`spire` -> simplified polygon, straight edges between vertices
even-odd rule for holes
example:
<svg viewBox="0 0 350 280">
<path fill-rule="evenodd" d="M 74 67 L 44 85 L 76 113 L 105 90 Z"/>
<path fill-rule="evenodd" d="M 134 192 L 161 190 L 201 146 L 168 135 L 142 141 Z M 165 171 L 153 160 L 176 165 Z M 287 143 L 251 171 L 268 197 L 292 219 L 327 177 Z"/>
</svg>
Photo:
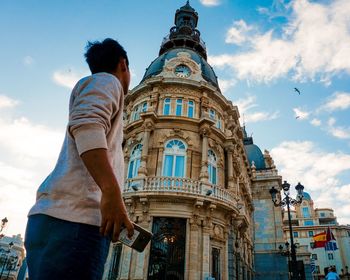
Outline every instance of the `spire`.
<svg viewBox="0 0 350 280">
<path fill-rule="evenodd" d="M 170 49 L 175 48 L 180 48 L 182 47 L 191 49 L 195 51 L 201 55 L 205 60 L 207 57 L 205 43 L 201 40 L 200 36 L 200 32 L 196 29 L 198 21 L 198 14 L 195 9 L 190 6 L 189 0 L 187 0 L 186 4 L 176 11 L 174 21 L 175 25 L 170 29 L 170 33 L 163 41 L 160 49 L 159 54 L 160 55 Z"/>
</svg>

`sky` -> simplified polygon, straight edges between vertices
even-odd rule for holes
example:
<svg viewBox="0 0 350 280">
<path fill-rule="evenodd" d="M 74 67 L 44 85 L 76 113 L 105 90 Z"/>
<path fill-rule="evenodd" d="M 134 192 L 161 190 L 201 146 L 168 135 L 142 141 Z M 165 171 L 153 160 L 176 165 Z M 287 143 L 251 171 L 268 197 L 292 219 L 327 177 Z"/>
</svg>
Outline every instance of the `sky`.
<svg viewBox="0 0 350 280">
<path fill-rule="evenodd" d="M 207 47 L 208 61 L 215 71 L 223 94 L 239 108 L 241 125 L 245 124 L 247 132 L 262 151 L 268 150 L 272 156 L 281 176 L 294 187 L 298 182 L 302 183 L 318 208 L 333 208 L 340 224 L 350 224 L 350 16 L 350 0 L 323 1 L 301 0 L 191 0 L 190 4 L 199 14 L 198 28 Z M 7 235 L 24 234 L 27 214 L 34 202 L 37 188 L 53 168 L 63 140 L 68 112 L 68 103 L 71 89 L 80 78 L 89 74 L 83 55 L 87 42 L 111 37 L 118 40 L 128 52 L 132 74 L 131 88 L 139 84 L 147 67 L 158 55 L 160 44 L 174 24 L 175 11 L 185 4 L 186 0 L 102 0 L 98 1 L 86 0 L 30 0 L 26 1 L 0 0 L 0 7 L 0 185 L 0 218 L 7 217 L 9 221 L 5 231 Z"/>
</svg>

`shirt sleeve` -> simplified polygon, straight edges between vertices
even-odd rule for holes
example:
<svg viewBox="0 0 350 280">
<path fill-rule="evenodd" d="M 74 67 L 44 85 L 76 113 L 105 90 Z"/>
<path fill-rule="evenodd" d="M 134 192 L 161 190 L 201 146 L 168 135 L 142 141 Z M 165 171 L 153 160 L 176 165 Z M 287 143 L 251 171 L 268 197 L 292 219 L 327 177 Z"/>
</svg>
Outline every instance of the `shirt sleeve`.
<svg viewBox="0 0 350 280">
<path fill-rule="evenodd" d="M 108 76 L 100 76 L 96 75 L 91 78 L 74 97 L 70 108 L 68 130 L 69 132 L 75 140 L 76 145 L 79 155 L 89 150 L 100 148 L 108 149 L 107 141 L 106 137 L 111 128 L 111 121 L 117 113 L 120 107 L 121 87 L 119 82 L 116 78 Z"/>
</svg>

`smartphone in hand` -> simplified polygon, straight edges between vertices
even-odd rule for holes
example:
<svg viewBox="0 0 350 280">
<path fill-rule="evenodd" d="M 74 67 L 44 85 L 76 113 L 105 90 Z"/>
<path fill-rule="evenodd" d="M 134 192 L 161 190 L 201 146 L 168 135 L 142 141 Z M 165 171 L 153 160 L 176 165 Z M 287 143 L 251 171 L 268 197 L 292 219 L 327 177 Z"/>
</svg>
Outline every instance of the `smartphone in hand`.
<svg viewBox="0 0 350 280">
<path fill-rule="evenodd" d="M 133 222 L 134 229 L 134 233 L 132 237 L 130 239 L 128 236 L 128 232 L 126 228 L 123 228 L 120 233 L 119 237 L 119 241 L 127 246 L 132 248 L 139 252 L 143 252 L 145 248 L 151 239 L 151 238 L 153 234 L 147 230 L 134 223 Z"/>
</svg>

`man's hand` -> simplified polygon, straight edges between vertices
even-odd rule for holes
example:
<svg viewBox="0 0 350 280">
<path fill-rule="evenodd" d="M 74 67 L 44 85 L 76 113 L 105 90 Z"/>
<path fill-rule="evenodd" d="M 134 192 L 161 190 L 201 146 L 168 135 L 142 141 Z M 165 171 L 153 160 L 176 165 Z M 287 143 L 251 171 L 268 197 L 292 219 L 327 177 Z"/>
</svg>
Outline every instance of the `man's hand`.
<svg viewBox="0 0 350 280">
<path fill-rule="evenodd" d="M 102 221 L 100 230 L 101 234 L 111 236 L 113 242 L 117 242 L 119 235 L 122 226 L 127 228 L 129 237 L 132 237 L 134 229 L 132 224 L 128 216 L 119 185 L 109 161 L 106 149 L 94 149 L 83 153 L 81 157 L 86 167 L 98 186 L 99 186 L 102 192 L 102 196 L 100 206 Z"/>
<path fill-rule="evenodd" d="M 117 241 L 122 227 L 126 227 L 128 231 L 128 237 L 130 238 L 133 236 L 134 230 L 133 226 L 127 214 L 124 203 L 119 201 L 118 200 L 116 195 L 112 193 L 103 192 L 102 195 L 100 207 L 101 211 L 102 219 L 102 223 L 100 229 L 100 233 L 105 236 L 111 236 L 112 242 L 116 242 Z"/>
</svg>

